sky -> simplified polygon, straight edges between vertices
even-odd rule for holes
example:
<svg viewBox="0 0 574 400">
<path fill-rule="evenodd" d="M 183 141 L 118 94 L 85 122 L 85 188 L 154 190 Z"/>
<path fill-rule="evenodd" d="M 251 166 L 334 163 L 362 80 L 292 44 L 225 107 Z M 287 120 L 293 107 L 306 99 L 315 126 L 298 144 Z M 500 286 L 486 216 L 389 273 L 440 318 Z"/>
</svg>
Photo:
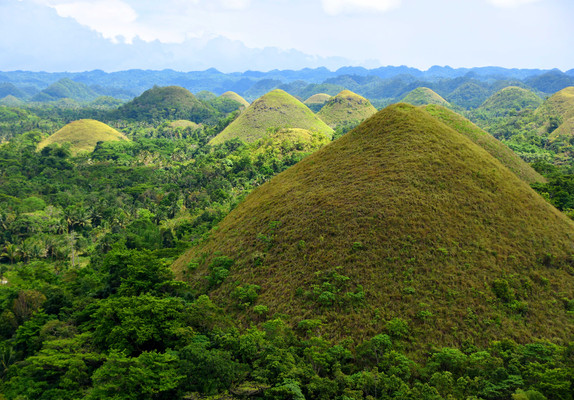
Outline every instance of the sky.
<svg viewBox="0 0 574 400">
<path fill-rule="evenodd" d="M 574 67 L 574 1 L 567 0 L 0 0 L 0 71 L 21 70 L 59 72 L 75 72 L 99 69 L 109 72 L 130 69 L 193 71 L 216 68 L 224 72 L 239 72 L 247 70 L 296 69 L 324 66 L 332 70 L 345 66 L 361 66 L 369 68 L 391 65 L 405 65 L 425 70 L 434 65 L 457 67 L 500 66 L 510 68 L 556 68 L 566 71 Z"/>
</svg>

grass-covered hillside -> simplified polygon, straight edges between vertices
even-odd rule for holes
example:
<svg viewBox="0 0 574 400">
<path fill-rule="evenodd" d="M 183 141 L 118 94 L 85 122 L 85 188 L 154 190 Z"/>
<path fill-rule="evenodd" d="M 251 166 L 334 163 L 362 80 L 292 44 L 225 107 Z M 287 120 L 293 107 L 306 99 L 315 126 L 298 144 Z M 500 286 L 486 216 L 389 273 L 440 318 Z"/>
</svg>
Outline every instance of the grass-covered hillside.
<svg viewBox="0 0 574 400">
<path fill-rule="evenodd" d="M 574 223 L 548 203 L 486 151 L 421 108 L 399 103 L 384 109 L 348 133 L 256 189 L 218 225 L 206 241 L 192 248 L 172 266 L 178 275 L 191 283 L 200 293 L 205 292 L 247 325 L 257 319 L 257 312 L 264 307 L 272 315 L 283 315 L 293 326 L 321 326 L 318 331 L 326 337 L 359 339 L 384 331 L 406 340 L 409 352 L 420 353 L 432 346 L 485 345 L 491 340 L 507 338 L 520 342 L 543 338 L 562 343 L 571 339 L 574 323 L 564 301 L 574 297 L 572 257 L 574 250 Z"/>
<path fill-rule="evenodd" d="M 361 122 L 377 112 L 376 108 L 365 98 L 348 90 L 344 90 L 339 93 L 328 101 L 321 109 L 317 115 L 331 127 L 335 127 L 344 124 Z"/>
<path fill-rule="evenodd" d="M 82 119 L 68 124 L 38 144 L 38 150 L 42 150 L 45 147 L 54 144 L 63 145 L 69 142 L 71 154 L 77 154 L 81 152 L 90 152 L 94 150 L 98 142 L 105 142 L 125 140 L 129 140 L 125 135 L 103 123 L 92 119 Z"/>
<path fill-rule="evenodd" d="M 546 180 L 528 164 L 509 148 L 504 144 L 485 131 L 480 128 L 467 119 L 451 110 L 439 105 L 426 105 L 425 110 L 445 124 L 458 132 L 462 134 L 481 147 L 513 172 L 520 178 L 529 184 L 539 182 L 543 182 Z"/>
<path fill-rule="evenodd" d="M 235 92 L 231 91 L 226 91 L 228 92 L 223 93 L 220 97 L 229 99 L 238 103 L 243 107 L 241 108 L 246 108 L 248 107 L 250 103 L 241 96 Z"/>
<path fill-rule="evenodd" d="M 442 97 L 431 89 L 424 87 L 419 87 L 408 93 L 401 101 L 410 104 L 417 106 L 421 105 L 432 104 L 436 104 L 446 106 L 450 106 L 450 104 Z"/>
<path fill-rule="evenodd" d="M 324 93 L 318 93 L 311 96 L 304 101 L 304 104 L 308 106 L 312 111 L 317 112 L 324 106 L 326 102 L 330 100 L 332 97 L 331 95 Z"/>
<path fill-rule="evenodd" d="M 243 113 L 220 133 L 211 140 L 209 144 L 218 144 L 236 138 L 248 142 L 253 142 L 267 136 L 270 132 L 288 128 L 298 128 L 320 133 L 328 137 L 332 136 L 333 131 L 307 107 L 297 99 L 282 90 L 277 89 L 268 93 L 252 103 Z"/>
<path fill-rule="evenodd" d="M 516 113 L 526 109 L 536 109 L 543 103 L 542 99 L 530 90 L 515 86 L 511 86 L 503 89 L 490 96 L 479 108 L 479 110 L 487 112 L 495 116 L 507 115 L 511 113 Z"/>
<path fill-rule="evenodd" d="M 117 112 L 117 117 L 130 120 L 151 122 L 161 120 L 178 120 L 183 119 L 190 120 L 197 123 L 206 121 L 212 118 L 216 112 L 212 107 L 196 98 L 193 94 L 186 89 L 177 86 L 161 87 L 155 86 L 119 108 Z"/>
</svg>

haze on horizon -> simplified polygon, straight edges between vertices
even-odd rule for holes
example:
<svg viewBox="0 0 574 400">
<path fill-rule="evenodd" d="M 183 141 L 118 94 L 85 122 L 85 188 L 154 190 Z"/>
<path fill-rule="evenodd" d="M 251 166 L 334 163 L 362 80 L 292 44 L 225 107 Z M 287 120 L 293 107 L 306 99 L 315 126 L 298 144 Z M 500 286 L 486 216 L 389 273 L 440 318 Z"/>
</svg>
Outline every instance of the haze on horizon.
<svg viewBox="0 0 574 400">
<path fill-rule="evenodd" d="M 63 71 L 150 69 L 201 70 L 213 67 L 225 72 L 252 70 L 293 69 L 324 66 L 333 69 L 348 65 L 374 67 L 389 65 L 406 65 L 422 69 L 435 65 L 458 67 L 498 66 L 510 68 L 558 68 L 564 71 L 574 68 L 574 26 L 571 22 L 574 11 L 574 3 L 570 0 L 335 0 L 167 0 L 160 2 L 153 0 L 0 0 L 0 70 Z"/>
</svg>

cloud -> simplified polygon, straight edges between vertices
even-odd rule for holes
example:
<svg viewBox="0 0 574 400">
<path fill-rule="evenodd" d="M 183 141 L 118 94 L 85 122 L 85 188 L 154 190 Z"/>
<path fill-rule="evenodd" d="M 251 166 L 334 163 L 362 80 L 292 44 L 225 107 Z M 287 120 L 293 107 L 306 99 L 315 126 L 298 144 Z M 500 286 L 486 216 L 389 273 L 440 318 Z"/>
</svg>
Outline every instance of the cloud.
<svg viewBox="0 0 574 400">
<path fill-rule="evenodd" d="M 358 13 L 371 11 L 384 12 L 399 7 L 402 0 L 322 0 L 322 4 L 324 9 L 328 14 L 333 15 L 348 13 Z"/>
<path fill-rule="evenodd" d="M 250 0 L 221 0 L 221 4 L 224 8 L 234 10 L 239 10 L 248 8 L 250 6 L 251 2 Z"/>
<path fill-rule="evenodd" d="M 543 0 L 487 0 L 489 3 L 497 7 L 506 8 L 512 8 L 528 4 L 538 2 Z"/>
<path fill-rule="evenodd" d="M 73 18 L 79 23 L 101 33 L 104 37 L 114 40 L 119 36 L 123 36 L 130 42 L 136 35 L 132 26 L 138 16 L 136 12 L 130 5 L 119 0 L 98 0 L 96 1 L 79 1 L 69 2 L 53 1 L 49 3 L 50 7 L 56 10 L 59 16 Z"/>
</svg>

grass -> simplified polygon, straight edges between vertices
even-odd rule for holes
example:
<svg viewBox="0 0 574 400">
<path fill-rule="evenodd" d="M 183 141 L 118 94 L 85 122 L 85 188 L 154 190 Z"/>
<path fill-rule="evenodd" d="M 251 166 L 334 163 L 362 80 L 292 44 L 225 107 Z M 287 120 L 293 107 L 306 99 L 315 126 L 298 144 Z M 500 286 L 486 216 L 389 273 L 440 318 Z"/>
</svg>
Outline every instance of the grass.
<svg viewBox="0 0 574 400">
<path fill-rule="evenodd" d="M 330 100 L 333 97 L 328 94 L 324 93 L 319 93 L 313 95 L 303 102 L 307 105 L 316 104 L 323 104 Z"/>
<path fill-rule="evenodd" d="M 326 146 L 256 189 L 212 231 L 209 238 L 192 248 L 172 265 L 179 278 L 187 279 L 199 292 L 206 291 L 210 264 L 215 257 L 227 256 L 235 261 L 226 280 L 209 295 L 247 326 L 257 318 L 250 307 L 239 311 L 230 295 L 237 285 L 257 285 L 261 287 L 256 305 L 266 305 L 270 315 L 286 315 L 295 327 L 301 320 L 318 319 L 323 321 L 321 335 L 335 340 L 350 337 L 359 340 L 386 331 L 391 320 L 398 317 L 406 322 L 409 332 L 403 344 L 410 353 L 424 353 L 431 346 L 460 346 L 463 342 L 482 346 L 495 339 L 510 338 L 522 343 L 542 338 L 562 343 L 572 339 L 574 320 L 569 316 L 560 299 L 574 297 L 572 258 L 574 251 L 574 223 L 550 205 L 485 150 L 423 109 L 404 104 L 388 106 L 346 135 Z M 493 289 L 502 279 L 507 282 L 513 297 L 501 299 Z M 422 303 L 433 313 L 429 318 L 420 318 Z"/>
<path fill-rule="evenodd" d="M 295 128 L 321 133 L 330 138 L 334 131 L 322 121 L 306 106 L 298 100 L 284 91 L 276 89 L 263 96 L 254 102 L 234 121 L 218 135 L 211 139 L 210 144 L 218 144 L 234 138 L 238 138 L 246 142 L 252 142 L 265 137 L 272 131 Z"/>
<path fill-rule="evenodd" d="M 551 133 L 548 138 L 551 143 L 562 138 L 566 138 L 568 141 L 574 134 L 574 117 L 571 117 L 563 122 L 560 126 Z"/>
<path fill-rule="evenodd" d="M 228 91 L 224 93 L 219 97 L 221 97 L 226 98 L 237 102 L 241 104 L 243 109 L 249 107 L 250 103 L 241 96 L 238 94 L 232 91 Z"/>
<path fill-rule="evenodd" d="M 376 113 L 377 111 L 368 100 L 361 96 L 348 90 L 343 90 L 326 103 L 317 114 L 325 123 L 332 127 L 336 127 L 338 125 L 356 121 L 360 122 Z"/>
<path fill-rule="evenodd" d="M 178 120 L 171 122 L 169 125 L 174 128 L 185 128 L 190 127 L 188 128 L 196 129 L 200 127 L 201 125 L 188 120 Z"/>
<path fill-rule="evenodd" d="M 82 119 L 70 123 L 39 143 L 37 150 L 39 151 L 48 145 L 70 143 L 71 145 L 70 149 L 73 155 L 82 152 L 92 152 L 95 148 L 97 142 L 104 141 L 102 142 L 110 141 L 129 140 L 126 136 L 107 125 L 98 121 L 90 119 Z"/>
<path fill-rule="evenodd" d="M 495 116 L 504 116 L 511 112 L 516 112 L 528 109 L 537 109 L 543 102 L 543 100 L 530 90 L 514 86 L 510 86 L 502 89 L 491 96 L 479 107 L 479 110 L 485 111 L 491 113 Z"/>
<path fill-rule="evenodd" d="M 550 96 L 543 105 L 536 111 L 544 112 L 556 115 L 560 117 L 564 120 L 574 117 L 574 87 L 568 87 Z"/>
<path fill-rule="evenodd" d="M 528 183 L 545 182 L 545 178 L 537 172 L 524 161 L 515 153 L 504 144 L 485 131 L 480 128 L 464 117 L 440 105 L 426 105 L 425 110 L 451 128 L 464 135 L 485 150 L 524 181 Z"/>
<path fill-rule="evenodd" d="M 447 101 L 438 94 L 432 90 L 428 88 L 424 87 L 420 87 L 413 90 L 406 95 L 402 100 L 402 102 L 417 106 L 431 104 L 437 104 L 449 107 L 450 105 Z"/>
</svg>

